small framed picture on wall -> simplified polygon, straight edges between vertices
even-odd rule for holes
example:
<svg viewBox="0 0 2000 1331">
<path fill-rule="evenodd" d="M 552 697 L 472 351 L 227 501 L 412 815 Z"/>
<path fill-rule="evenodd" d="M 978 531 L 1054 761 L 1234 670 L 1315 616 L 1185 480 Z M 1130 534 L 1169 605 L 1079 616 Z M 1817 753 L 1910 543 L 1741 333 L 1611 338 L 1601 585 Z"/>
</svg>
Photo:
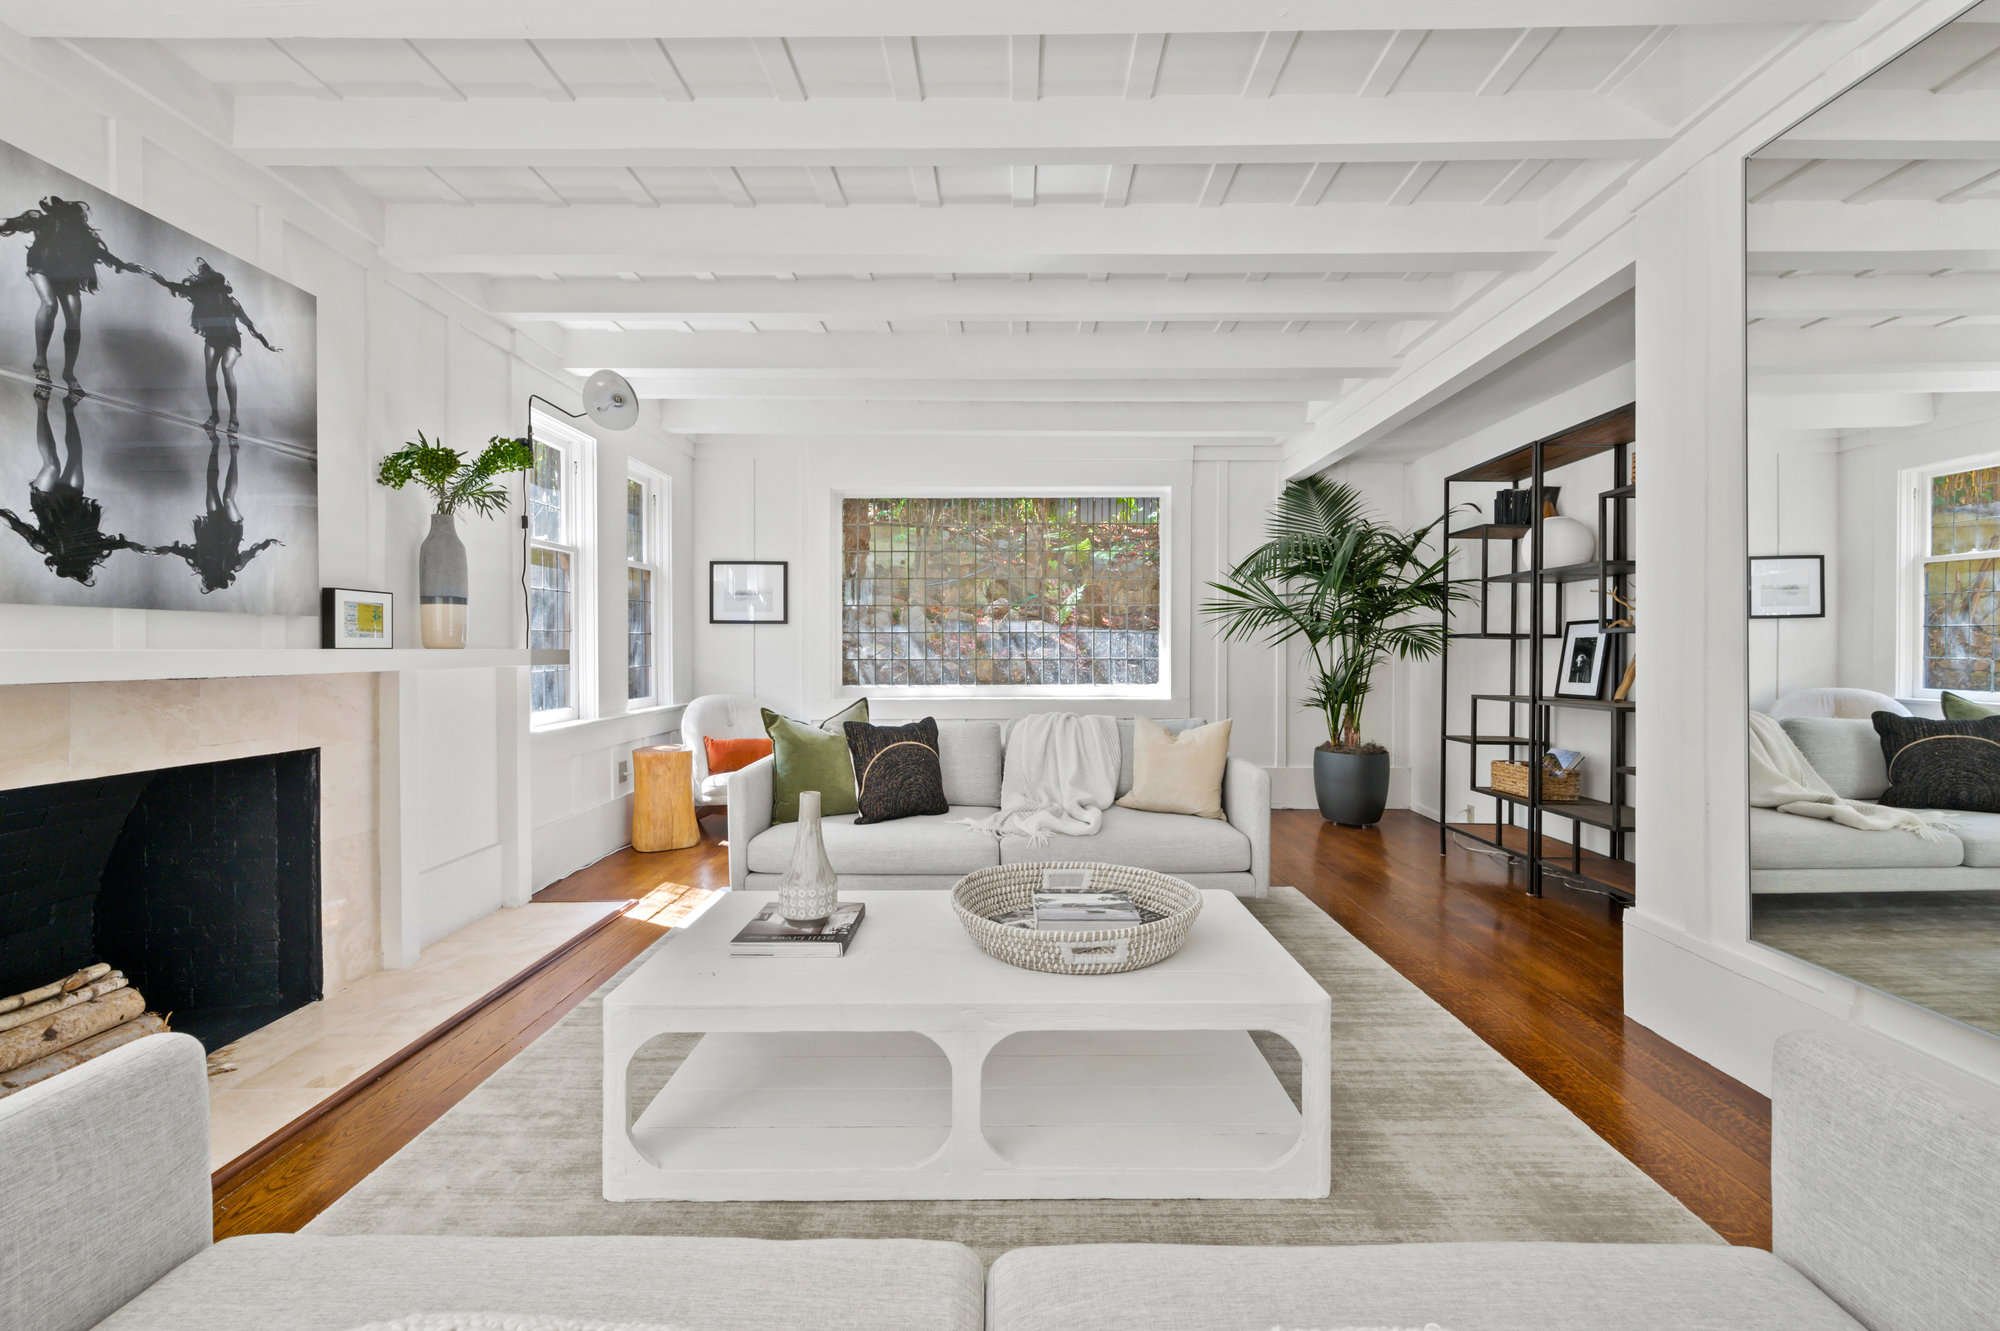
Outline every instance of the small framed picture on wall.
<svg viewBox="0 0 2000 1331">
<path fill-rule="evenodd" d="M 710 561 L 711 593 L 709 623 L 779 624 L 788 623 L 788 563 L 784 561 Z"/>
<path fill-rule="evenodd" d="M 1553 692 L 1556 697 L 1587 699 L 1601 699 L 1610 637 L 1596 619 L 1567 622 Z"/>
<path fill-rule="evenodd" d="M 1802 556 L 1754 557 L 1749 559 L 1748 616 L 1752 619 L 1805 618 L 1825 617 L 1824 557 L 1819 555 Z"/>
<path fill-rule="evenodd" d="M 390 649 L 393 645 L 392 593 L 328 587 L 321 592 L 321 627 L 322 649 Z"/>
</svg>

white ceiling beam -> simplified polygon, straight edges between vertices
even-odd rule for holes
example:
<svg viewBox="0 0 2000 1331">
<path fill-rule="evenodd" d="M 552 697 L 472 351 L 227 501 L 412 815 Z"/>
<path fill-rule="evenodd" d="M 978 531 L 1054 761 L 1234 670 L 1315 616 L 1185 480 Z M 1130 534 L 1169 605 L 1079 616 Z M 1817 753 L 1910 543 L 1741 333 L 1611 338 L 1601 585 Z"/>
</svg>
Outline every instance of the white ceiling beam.
<svg viewBox="0 0 2000 1331">
<path fill-rule="evenodd" d="M 687 101 L 692 99 L 692 93 L 669 54 L 659 40 L 653 37 L 630 40 L 626 45 L 650 84 L 656 88 L 664 98 L 674 101 Z"/>
<path fill-rule="evenodd" d="M 75 48 L 82 57 L 213 137 L 227 141 L 235 115 L 233 97 L 154 40 L 114 40 L 81 44 Z"/>
<path fill-rule="evenodd" d="M 1117 208 L 1125 206 L 1129 198 L 1135 167 L 1129 163 L 1109 165 L 1106 169 L 1106 182 L 1102 206 L 1108 208 Z"/>
<path fill-rule="evenodd" d="M 1752 277 L 1747 290 L 1751 317 L 1790 319 L 1876 317 L 1952 318 L 2000 314 L 2000 277 L 1980 274 L 1954 274 L 1948 277 L 1879 276 L 1866 278 L 1810 275 L 1790 278 Z"/>
<path fill-rule="evenodd" d="M 1040 100 L 1041 84 L 1041 38 L 1039 34 L 1015 32 L 1008 39 L 1010 79 L 1009 84 L 1010 100 L 1017 103 L 1034 102 Z"/>
<path fill-rule="evenodd" d="M 2000 90 L 1973 90 L 1940 94 L 1919 90 L 1862 88 L 1847 92 L 1773 142 L 1758 150 L 1758 158 L 1899 160 L 1916 158 L 1982 160 L 2000 158 Z"/>
<path fill-rule="evenodd" d="M 915 39 L 907 36 L 885 37 L 881 42 L 894 96 L 898 102 L 920 102 L 925 98 Z"/>
<path fill-rule="evenodd" d="M 1033 207 L 1036 202 L 1036 168 L 1032 165 L 1017 165 L 1010 167 L 1010 204 L 1015 207 Z"/>
<path fill-rule="evenodd" d="M 393 204 L 384 211 L 384 254 L 410 271 L 596 276 L 628 271 L 651 273 L 1040 273 L 1447 272 L 1530 267 L 1549 251 L 1534 206 L 1431 205 L 1421 208 L 1336 203 L 1304 210 L 1286 205 L 1124 210 L 1083 207 L 929 209 L 881 206 L 822 209 L 759 207 L 734 211 L 711 205 L 671 205 L 644 211 L 624 205 L 581 204 L 561 209 L 519 204 Z"/>
<path fill-rule="evenodd" d="M 872 0 L 832 5 L 823 0 L 764 0 L 754 5 L 717 4 L 712 0 L 573 0 L 555 7 L 542 0 L 345 0 L 340 4 L 301 4 L 294 0 L 101 0 L 86 4 L 52 4 L 45 0 L 0 0 L 0 22 L 30 36 L 219 39 L 254 37 L 359 38 L 710 38 L 915 35 L 991 36 L 997 28 L 1042 34 L 1370 30 L 1382 27 L 1382 0 L 1244 0 L 1224 6 L 1209 0 L 1011 0 L 999 16 L 990 0 Z M 1788 23 L 1848 20 L 1865 12 L 1869 0 L 1511 0 L 1505 26 L 1572 27 Z M 1491 0 L 1398 0 L 1395 20 L 1409 29 L 1489 29 L 1497 22 Z"/>
<path fill-rule="evenodd" d="M 1794 202 L 1754 205 L 1748 210 L 1749 260 L 1752 272 L 1799 270 L 1855 271 L 1886 267 L 1922 272 L 1947 268 L 2000 269 L 2000 200 L 1973 200 L 1949 205 L 1918 201 L 1881 201 L 1865 204 Z"/>
<path fill-rule="evenodd" d="M 711 178 L 726 200 L 734 207 L 751 208 L 757 204 L 735 168 L 723 166 L 709 169 Z"/>
<path fill-rule="evenodd" d="M 1339 172 L 1341 163 L 1315 163 L 1292 201 L 1295 207 L 1316 207 Z"/>
<path fill-rule="evenodd" d="M 1220 207 L 1224 201 L 1237 172 L 1237 165 L 1218 162 L 1210 166 L 1199 191 L 1196 203 L 1200 207 Z"/>
<path fill-rule="evenodd" d="M 330 104 L 306 98 L 237 98 L 233 147 L 265 165 L 540 165 L 641 167 L 787 165 L 956 165 L 1473 160 L 1628 158 L 1648 156 L 1668 141 L 1668 128 L 1630 106 L 1590 94 L 1517 94 L 1503 99 L 1440 93 L 1410 99 L 1319 94 L 1309 98 L 1233 99 L 1185 97 L 1138 101 L 1109 98 L 1012 103 L 994 99 L 936 98 L 921 102 L 845 99 L 803 105 L 745 100 L 590 99 L 554 105 L 501 98 L 454 104 L 427 98 L 356 98 Z"/>
<path fill-rule="evenodd" d="M 2000 328 L 1986 325 L 1858 327 L 1822 325 L 1802 329 L 1761 322 L 1750 327 L 1748 342 L 1752 383 L 1760 383 L 1765 375 L 1805 375 L 1815 378 L 1982 370 L 2000 364 Z"/>
<path fill-rule="evenodd" d="M 1153 97 L 1166 39 L 1165 33 L 1140 33 L 1133 36 L 1123 94 L 1127 100 L 1145 100 Z"/>
<path fill-rule="evenodd" d="M 1382 49 L 1359 89 L 1362 97 L 1382 98 L 1390 94 L 1427 34 L 1424 30 L 1406 28 L 1390 32 Z"/>
<path fill-rule="evenodd" d="M 1480 96 L 1497 96 L 1507 94 L 1553 39 L 1558 31 L 1552 28 L 1525 28 L 1518 36 L 1508 51 L 1490 72 L 1477 91 Z"/>
<path fill-rule="evenodd" d="M 1274 437 L 1296 431 L 1307 423 L 1303 403 L 1242 403 L 1220 402 L 1156 404 L 1094 401 L 1060 402 L 890 402 L 837 399 L 816 401 L 668 400 L 658 408 L 660 427 L 679 434 L 718 435 L 799 434 L 893 436 L 922 435 L 1019 435 L 1201 437 L 1260 434 Z"/>
<path fill-rule="evenodd" d="M 753 46 L 761 66 L 769 83 L 772 96 L 780 102 L 803 103 L 806 99 L 806 93 L 793 62 L 789 49 L 783 37 L 754 38 Z"/>
<path fill-rule="evenodd" d="M 1296 31 L 1274 31 L 1264 33 L 1241 92 L 1244 98 L 1267 98 L 1272 96 L 1300 34 Z"/>
<path fill-rule="evenodd" d="M 1381 337 L 1352 333 L 1118 334 L 1108 333 L 964 334 L 802 333 L 643 333 L 568 331 L 563 340 L 562 363 L 585 373 L 608 366 L 633 377 L 690 371 L 846 375 L 859 370 L 884 377 L 1002 378 L 1127 378 L 1195 372 L 1198 377 L 1379 377 L 1392 372 L 1395 362 Z"/>
<path fill-rule="evenodd" d="M 1416 202 L 1423 190 L 1438 173 L 1444 164 L 1436 161 L 1425 162 L 1421 161 L 1412 164 L 1399 183 L 1392 191 L 1388 201 L 1391 206 L 1408 206 Z"/>
<path fill-rule="evenodd" d="M 847 207 L 848 201 L 833 167 L 809 167 L 809 175 L 822 206 L 841 208 Z"/>
<path fill-rule="evenodd" d="M 1935 398 L 1928 392 L 1899 393 L 1783 394 L 1752 392 L 1748 399 L 1748 422 L 1751 430 L 1853 430 L 1879 428 L 1903 428 L 1927 424 L 1935 419 Z"/>
<path fill-rule="evenodd" d="M 910 168 L 913 191 L 916 203 L 921 207 L 936 208 L 942 205 L 941 191 L 936 168 L 928 166 Z"/>
<path fill-rule="evenodd" d="M 755 376 L 657 372 L 641 378 L 645 397 L 677 399 L 819 400 L 842 399 L 943 402 L 1307 402 L 1338 393 L 1346 380 L 1318 378 L 1243 379 L 1167 377 L 1118 379 L 993 379 Z"/>
<path fill-rule="evenodd" d="M 785 282 L 651 278 L 635 283 L 612 279 L 574 279 L 552 284 L 532 279 L 501 279 L 489 282 L 486 306 L 498 316 L 547 320 L 615 320 L 651 318 L 689 318 L 859 320 L 973 320 L 1221 321 L 1292 320 L 1331 321 L 1438 320 L 1455 309 L 1457 284 L 1450 278 L 1429 278 L 1413 283 L 1382 280 L 1345 282 L 1269 281 L 1249 284 L 1218 281 L 1174 283 L 1128 280 L 1115 283 L 1065 280 L 1031 282 L 969 281 L 948 284 L 911 280 L 861 283 L 839 278 L 814 278 Z"/>
</svg>

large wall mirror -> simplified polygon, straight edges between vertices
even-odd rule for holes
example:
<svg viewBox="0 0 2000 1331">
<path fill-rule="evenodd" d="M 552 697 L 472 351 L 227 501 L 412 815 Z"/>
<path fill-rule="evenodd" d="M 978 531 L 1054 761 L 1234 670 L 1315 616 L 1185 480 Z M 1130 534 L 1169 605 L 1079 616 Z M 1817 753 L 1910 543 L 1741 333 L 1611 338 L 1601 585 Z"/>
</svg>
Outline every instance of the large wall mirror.
<svg viewBox="0 0 2000 1331">
<path fill-rule="evenodd" d="M 1749 353 L 1750 876 L 1752 939 L 1987 1032 L 2000 1034 L 2000 2 L 1987 0 L 1875 73 L 1752 156 L 1746 163 Z"/>
</svg>

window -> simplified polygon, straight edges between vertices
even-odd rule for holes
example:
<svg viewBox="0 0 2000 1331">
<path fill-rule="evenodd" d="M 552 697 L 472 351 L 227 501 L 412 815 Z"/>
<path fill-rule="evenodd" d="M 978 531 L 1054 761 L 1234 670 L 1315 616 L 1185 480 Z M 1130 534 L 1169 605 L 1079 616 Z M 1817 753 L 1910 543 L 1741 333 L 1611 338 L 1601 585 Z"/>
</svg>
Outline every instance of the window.
<svg viewBox="0 0 2000 1331">
<path fill-rule="evenodd" d="M 585 716 L 585 698 L 589 677 L 588 599 L 579 594 L 588 584 L 589 518 L 589 437 L 538 415 L 534 423 L 534 458 L 528 481 L 529 542 L 528 563 L 529 646 L 531 653 L 531 709 L 533 722 L 543 725 Z"/>
<path fill-rule="evenodd" d="M 1053 688 L 1127 690 L 1161 685 L 1161 497 L 1149 496 L 850 498 L 842 501 L 842 684 L 871 687 Z"/>
<path fill-rule="evenodd" d="M 2000 661 L 2000 464 L 1967 469 L 1961 462 L 1953 470 L 1920 475 L 1915 495 L 1920 518 L 1916 543 L 1919 619 L 1916 681 L 1922 689 L 1991 693 L 1996 691 L 1996 661 Z"/>
<path fill-rule="evenodd" d="M 666 536 L 664 497 L 668 487 L 665 478 L 635 466 L 627 477 L 625 507 L 627 704 L 651 705 L 663 697 L 663 635 L 659 632 L 663 608 L 657 599 L 666 586 L 662 573 Z"/>
</svg>

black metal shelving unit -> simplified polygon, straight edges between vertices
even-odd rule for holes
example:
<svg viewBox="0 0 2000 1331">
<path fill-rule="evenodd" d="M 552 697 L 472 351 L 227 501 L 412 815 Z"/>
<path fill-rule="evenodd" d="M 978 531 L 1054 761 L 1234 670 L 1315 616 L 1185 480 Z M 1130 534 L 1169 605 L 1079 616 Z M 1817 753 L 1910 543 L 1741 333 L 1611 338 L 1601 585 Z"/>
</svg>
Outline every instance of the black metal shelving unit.
<svg viewBox="0 0 2000 1331">
<path fill-rule="evenodd" d="M 1465 750 L 1473 793 L 1494 800 L 1492 836 L 1460 827 L 1456 833 L 1492 846 L 1528 870 L 1528 892 L 1540 896 L 1547 878 L 1602 895 L 1621 908 L 1634 900 L 1630 873 L 1610 866 L 1629 863 L 1635 820 L 1629 788 L 1637 773 L 1631 756 L 1632 701 L 1562 698 L 1545 692 L 1546 646 L 1562 643 L 1569 592 L 1588 586 L 1597 593 L 1594 614 L 1610 641 L 1604 673 L 1608 695 L 1632 658 L 1632 630 L 1608 625 L 1623 614 L 1609 592 L 1629 599 L 1634 568 L 1630 528 L 1636 485 L 1626 482 L 1637 414 L 1629 405 L 1543 439 L 1535 440 L 1444 479 L 1443 511 L 1454 508 L 1454 486 L 1477 483 L 1530 490 L 1534 521 L 1525 525 L 1474 524 L 1448 533 L 1449 540 L 1477 542 L 1479 553 L 1477 629 L 1448 631 L 1440 672 L 1442 730 L 1439 769 L 1440 853 L 1453 833 L 1446 806 L 1454 745 Z M 1543 493 L 1549 472 L 1610 453 L 1616 485 L 1598 493 L 1598 558 L 1586 563 L 1547 568 L 1543 561 Z M 1558 708 L 1600 712 L 1609 724 L 1610 798 L 1549 801 L 1542 798 L 1542 758 L 1552 746 L 1552 718 Z M 1465 641 L 1507 641 L 1505 692 L 1466 694 L 1463 728 L 1453 724 L 1453 644 Z M 1527 798 L 1495 790 L 1483 778 L 1482 757 L 1497 749 L 1530 766 Z M 1570 832 L 1565 854 L 1546 853 L 1544 818 L 1567 819 Z M 1608 855 L 1586 852 L 1581 843 L 1585 826 L 1608 833 Z M 1508 842 L 1509 829 L 1526 834 L 1518 845 Z M 1505 552 L 1505 568 L 1496 568 L 1496 549 Z"/>
</svg>

